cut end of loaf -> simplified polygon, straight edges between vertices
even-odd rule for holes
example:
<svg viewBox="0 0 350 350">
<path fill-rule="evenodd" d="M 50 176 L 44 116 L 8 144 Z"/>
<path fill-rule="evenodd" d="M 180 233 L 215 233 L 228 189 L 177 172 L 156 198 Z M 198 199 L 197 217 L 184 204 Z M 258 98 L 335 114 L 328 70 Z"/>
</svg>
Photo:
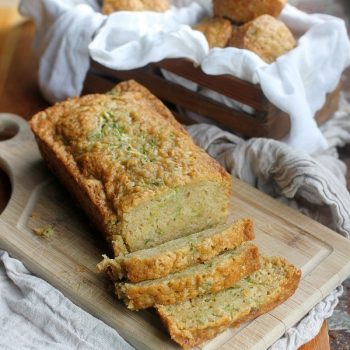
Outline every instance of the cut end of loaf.
<svg viewBox="0 0 350 350">
<path fill-rule="evenodd" d="M 123 233 L 124 241 L 130 252 L 153 247 L 168 241 L 200 231 L 226 222 L 228 215 L 229 203 L 226 188 L 221 183 L 212 181 L 201 181 L 201 182 L 172 189 L 169 189 L 160 196 L 143 203 L 131 209 L 123 215 L 121 226 Z"/>
</svg>

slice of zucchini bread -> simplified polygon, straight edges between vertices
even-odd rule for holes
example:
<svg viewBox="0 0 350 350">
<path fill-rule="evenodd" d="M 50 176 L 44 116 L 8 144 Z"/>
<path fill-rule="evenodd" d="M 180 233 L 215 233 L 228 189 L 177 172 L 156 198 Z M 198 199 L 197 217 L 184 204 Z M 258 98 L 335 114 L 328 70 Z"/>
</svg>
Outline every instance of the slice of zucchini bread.
<svg viewBox="0 0 350 350">
<path fill-rule="evenodd" d="M 104 233 L 114 249 L 115 255 L 131 252 L 153 246 L 212 227 L 226 222 L 231 194 L 231 179 L 229 174 L 213 159 L 195 144 L 187 133 L 163 104 L 145 88 L 134 81 L 119 83 L 109 94 L 95 94 L 71 99 L 55 105 L 35 115 L 30 122 L 41 152 L 48 165 L 72 194 L 86 212 L 91 221 Z"/>
<path fill-rule="evenodd" d="M 278 257 L 272 257 L 270 258 L 261 258 L 262 262 L 261 269 L 235 284 L 231 287 L 218 293 L 205 295 L 174 305 L 157 305 L 156 308 L 161 318 L 169 330 L 172 339 L 186 349 L 197 345 L 212 338 L 229 327 L 234 327 L 271 310 L 291 296 L 295 291 L 298 285 L 301 274 L 299 270 L 282 258 Z"/>
<path fill-rule="evenodd" d="M 231 224 L 225 224 L 165 243 L 149 249 L 146 249 L 125 255 L 121 255 L 113 259 L 105 258 L 96 266 L 99 272 L 106 271 L 113 281 L 126 278 L 131 282 L 135 283 L 140 281 L 160 278 L 172 273 L 182 270 L 197 263 L 204 262 L 227 250 L 234 249 L 242 243 L 254 239 L 253 224 L 250 219 L 240 219 Z"/>
<path fill-rule="evenodd" d="M 173 304 L 205 294 L 210 293 L 214 293 L 229 287 L 242 278 L 247 276 L 253 272 L 260 268 L 259 252 L 257 247 L 251 243 L 244 243 L 235 249 L 218 256 L 207 262 L 202 264 L 198 264 L 181 271 L 156 280 L 143 281 L 135 284 L 127 283 L 116 283 L 116 292 L 119 298 L 123 299 L 128 308 L 137 310 L 153 306 L 156 304 Z"/>
</svg>

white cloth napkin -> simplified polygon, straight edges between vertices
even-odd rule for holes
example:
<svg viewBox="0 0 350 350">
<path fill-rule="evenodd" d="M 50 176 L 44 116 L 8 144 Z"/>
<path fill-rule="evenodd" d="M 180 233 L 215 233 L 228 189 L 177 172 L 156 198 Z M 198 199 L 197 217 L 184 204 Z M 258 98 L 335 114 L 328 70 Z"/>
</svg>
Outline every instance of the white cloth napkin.
<svg viewBox="0 0 350 350">
<path fill-rule="evenodd" d="M 147 13 L 139 12 L 116 12 L 111 14 L 106 21 L 105 25 L 99 31 L 94 39 L 89 46 L 90 54 L 94 60 L 110 68 L 118 70 L 125 70 L 142 67 L 152 62 L 158 62 L 165 58 L 173 58 L 186 57 L 199 64 L 209 51 L 208 44 L 202 33 L 192 30 L 189 26 L 196 23 L 208 13 L 203 6 L 196 2 L 187 1 L 189 5 L 180 7 L 172 6 L 171 10 L 164 13 L 159 13 L 151 12 Z"/>
<path fill-rule="evenodd" d="M 98 0 L 22 0 L 20 7 L 21 13 L 34 19 L 38 28 L 35 40 L 35 47 L 40 57 L 39 83 L 45 97 L 52 102 L 80 94 L 89 65 L 89 57 L 110 68 L 122 70 L 135 68 L 167 58 L 186 57 L 201 65 L 206 74 L 230 74 L 255 84 L 259 83 L 266 97 L 281 110 L 287 112 L 291 117 L 291 132 L 284 141 L 291 146 L 312 154 L 327 147 L 327 143 L 314 120 L 315 112 L 323 106 L 326 94 L 335 89 L 344 68 L 350 65 L 350 46 L 344 22 L 332 16 L 306 14 L 289 5 L 284 8 L 281 17 L 295 33 L 304 34 L 299 41 L 296 49 L 269 65 L 264 62 L 255 54 L 246 50 L 231 48 L 209 50 L 207 42 L 202 33 L 193 30 L 189 27 L 203 17 L 212 15 L 212 0 L 173 0 L 171 10 L 164 13 L 120 11 L 108 16 L 104 16 L 98 12 L 99 4 Z"/>
<path fill-rule="evenodd" d="M 346 237 L 350 236 L 350 218 L 347 211 L 350 206 L 350 196 L 345 186 L 346 167 L 338 158 L 336 148 L 350 142 L 350 104 L 342 97 L 339 110 L 331 120 L 322 126 L 322 131 L 329 144 L 330 148 L 314 157 L 293 149 L 279 142 L 267 139 L 254 139 L 247 141 L 213 126 L 201 124 L 192 126 L 188 128 L 195 141 L 221 162 L 229 172 L 283 202 L 322 222 Z M 117 332 L 76 306 L 57 290 L 44 281 L 30 274 L 20 262 L 9 257 L 6 252 L 0 251 L 0 349 L 97 349 L 112 349 L 129 350 L 130 346 L 119 336 Z M 342 290 L 338 288 L 311 310 L 309 314 L 272 346 L 271 350 L 293 350 L 312 339 L 318 332 L 324 319 L 332 314 Z M 321 221 L 326 217 L 330 217 L 330 221 Z"/>
<path fill-rule="evenodd" d="M 21 0 L 19 10 L 22 15 L 32 18 L 36 22 L 37 30 L 34 42 L 34 48 L 40 58 L 39 75 L 39 85 L 44 96 L 51 102 L 61 101 L 69 97 L 80 95 L 85 77 L 89 67 L 90 56 L 99 62 L 104 62 L 107 67 L 119 69 L 129 69 L 139 67 L 166 57 L 187 57 L 199 63 L 208 52 L 208 44 L 202 33 L 191 30 L 189 26 L 197 22 L 210 11 L 211 0 L 194 1 L 188 0 L 173 0 L 173 5 L 170 10 L 164 13 L 121 11 L 108 16 L 101 15 L 99 1 L 95 0 Z"/>
<path fill-rule="evenodd" d="M 85 77 L 90 65 L 90 59 L 88 50 L 88 46 L 91 41 L 94 34 L 104 21 L 105 16 L 95 10 L 87 4 L 69 0 L 60 1 L 54 0 L 26 0 L 21 2 L 20 7 L 20 11 L 23 15 L 31 17 L 36 23 L 37 31 L 34 43 L 34 48 L 40 58 L 39 73 L 39 86 L 45 98 L 52 102 L 66 99 L 68 97 L 79 95 L 82 90 Z"/>
<path fill-rule="evenodd" d="M 331 317 L 338 302 L 339 298 L 343 292 L 343 287 L 341 286 L 336 289 L 328 296 L 314 307 L 305 318 L 300 321 L 296 326 L 291 328 L 286 332 L 285 336 L 281 338 L 272 345 L 268 350 L 296 350 L 318 335 L 325 319 L 327 319 Z"/>
</svg>

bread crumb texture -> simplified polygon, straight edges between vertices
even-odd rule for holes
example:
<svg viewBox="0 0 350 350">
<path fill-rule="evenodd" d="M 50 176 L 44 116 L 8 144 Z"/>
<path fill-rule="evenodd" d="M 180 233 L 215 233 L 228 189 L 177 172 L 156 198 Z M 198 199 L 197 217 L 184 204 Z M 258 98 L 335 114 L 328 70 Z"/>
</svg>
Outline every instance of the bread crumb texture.
<svg viewBox="0 0 350 350">
<path fill-rule="evenodd" d="M 269 311 L 292 295 L 295 291 L 299 282 L 301 273 L 297 268 L 287 262 L 285 259 L 279 257 L 265 258 L 262 259 L 262 265 L 261 269 L 235 284 L 231 287 L 215 294 L 207 294 L 178 304 L 170 305 L 160 305 L 156 306 L 158 313 L 169 330 L 172 339 L 186 349 L 198 345 L 204 341 L 212 338 L 229 327 L 234 327 L 244 322 L 255 318 L 260 315 Z"/>
<path fill-rule="evenodd" d="M 53 237 L 55 233 L 55 231 L 53 225 L 44 225 L 46 226 L 35 228 L 33 228 L 33 230 L 36 235 L 45 239 L 49 239 Z"/>
</svg>

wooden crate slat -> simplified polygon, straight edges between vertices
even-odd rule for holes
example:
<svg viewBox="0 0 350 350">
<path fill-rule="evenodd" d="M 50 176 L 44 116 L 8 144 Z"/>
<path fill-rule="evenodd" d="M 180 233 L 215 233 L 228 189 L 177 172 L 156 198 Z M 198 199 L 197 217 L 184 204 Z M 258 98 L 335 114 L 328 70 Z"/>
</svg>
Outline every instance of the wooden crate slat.
<svg viewBox="0 0 350 350">
<path fill-rule="evenodd" d="M 251 107 L 260 112 L 266 112 L 270 104 L 268 100 L 267 100 L 259 86 L 229 75 L 207 75 L 198 67 L 194 66 L 193 62 L 185 59 L 167 59 L 153 65 L 165 69 L 182 77 L 197 83 L 202 86 L 210 89 L 230 98 L 234 99 Z"/>
</svg>

